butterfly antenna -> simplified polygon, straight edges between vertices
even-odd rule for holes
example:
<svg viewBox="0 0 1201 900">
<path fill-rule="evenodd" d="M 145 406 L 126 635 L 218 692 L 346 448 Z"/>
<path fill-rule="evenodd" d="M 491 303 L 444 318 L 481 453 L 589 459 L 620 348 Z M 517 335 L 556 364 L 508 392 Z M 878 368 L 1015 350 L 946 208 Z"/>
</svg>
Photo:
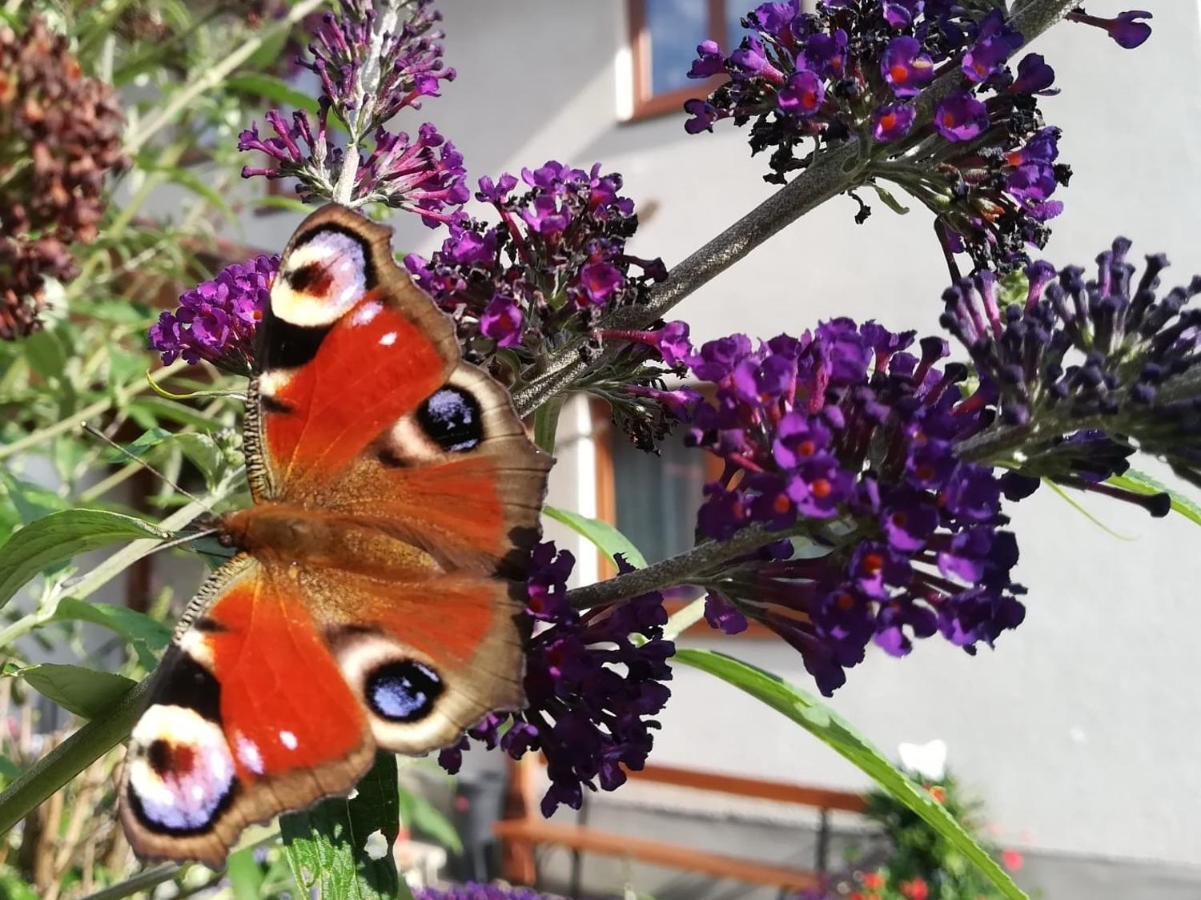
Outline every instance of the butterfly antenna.
<svg viewBox="0 0 1201 900">
<path fill-rule="evenodd" d="M 152 549 L 155 553 L 188 543 L 219 534 L 221 529 L 214 527 L 179 536 L 165 541 Z"/>
<path fill-rule="evenodd" d="M 154 475 L 176 491 L 199 504 L 205 502 L 184 489 L 137 455 L 114 441 L 102 432 L 86 422 L 81 422 L 81 428 L 85 431 Z"/>
</svg>

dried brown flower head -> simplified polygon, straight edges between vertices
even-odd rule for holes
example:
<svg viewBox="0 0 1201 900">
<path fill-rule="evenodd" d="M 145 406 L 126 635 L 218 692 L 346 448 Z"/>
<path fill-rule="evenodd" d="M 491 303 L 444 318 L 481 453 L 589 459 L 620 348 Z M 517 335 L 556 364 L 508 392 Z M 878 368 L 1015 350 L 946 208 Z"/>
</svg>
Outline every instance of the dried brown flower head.
<svg viewBox="0 0 1201 900">
<path fill-rule="evenodd" d="M 79 62 L 68 51 L 67 39 L 50 31 L 40 18 L 33 18 L 24 34 L 0 27 L 0 338 L 11 339 L 27 334 L 38 326 L 37 315 L 42 305 L 45 277 L 68 281 L 78 273 L 69 245 L 94 241 L 104 207 L 103 183 L 107 171 L 126 165 L 121 152 L 122 115 L 111 86 L 84 76 Z"/>
</svg>

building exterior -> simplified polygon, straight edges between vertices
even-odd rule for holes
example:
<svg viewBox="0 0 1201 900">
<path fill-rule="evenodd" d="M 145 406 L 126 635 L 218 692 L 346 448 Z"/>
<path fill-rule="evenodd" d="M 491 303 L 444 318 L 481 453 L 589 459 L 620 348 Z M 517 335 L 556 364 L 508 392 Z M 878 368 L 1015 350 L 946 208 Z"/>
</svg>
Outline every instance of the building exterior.
<svg viewBox="0 0 1201 900">
<path fill-rule="evenodd" d="M 1201 773 L 1196 746 L 1201 727 L 1201 664 L 1194 638 L 1201 629 L 1201 532 L 1185 519 L 1149 520 L 1143 513 L 1082 500 L 1106 527 L 1091 522 L 1047 489 L 1012 511 L 1022 550 L 1018 576 L 1030 589 L 1026 623 L 974 658 L 933 640 L 900 662 L 878 653 L 853 672 L 831 704 L 882 749 L 891 753 L 900 741 L 946 740 L 952 770 L 984 800 L 998 841 L 1027 854 L 1019 880 L 1053 898 L 1201 897 Z M 647 212 L 631 250 L 675 264 L 770 194 L 763 160 L 750 158 L 743 134 L 730 127 L 695 137 L 684 134 L 682 113 L 636 118 L 647 106 L 630 40 L 631 14 L 653 23 L 655 0 L 508 0 L 502 3 L 444 0 L 447 57 L 459 76 L 424 112 L 461 148 L 474 178 L 557 160 L 586 167 L 595 161 L 626 176 L 626 192 Z M 1038 41 L 1064 92 L 1043 105 L 1050 123 L 1063 128 L 1062 157 L 1076 170 L 1045 258 L 1085 265 L 1119 233 L 1136 240 L 1135 252 L 1166 251 L 1181 282 L 1201 267 L 1201 84 L 1201 11 L 1193 0 L 1156 4 L 1153 38 L 1139 51 L 1123 51 L 1097 31 L 1067 23 Z M 856 226 L 852 201 L 839 197 L 798 222 L 686 301 L 677 311 L 701 341 L 738 330 L 764 338 L 838 315 L 877 319 L 890 327 L 934 331 L 947 275 L 923 209 L 899 218 L 879 204 L 867 224 Z M 853 789 L 867 786 L 862 774 L 779 715 L 705 675 L 680 669 L 652 759 L 663 763 Z M 703 822 L 723 818 L 720 841 L 756 843 L 763 822 L 791 822 L 783 812 L 749 804 L 703 805 L 631 788 L 603 800 L 608 819 L 713 836 Z M 565 412 L 551 502 L 594 516 L 606 511 L 596 472 L 606 455 L 590 406 L 580 401 Z M 706 637 L 687 638 L 746 659 L 802 685 L 811 685 L 798 656 L 779 641 Z M 661 896 L 699 896 L 695 887 L 680 892 L 656 874 L 597 868 L 585 874 L 600 887 L 630 875 L 634 887 Z M 282 215 L 246 221 L 246 244 L 280 247 L 295 221 Z M 409 216 L 397 222 L 396 247 L 429 252 L 436 237 Z M 569 534 L 553 533 L 581 559 L 580 578 L 596 577 L 595 554 Z M 706 0 L 679 0 L 673 7 L 682 33 L 706 4 Z M 1121 4 L 1093 0 L 1089 11 L 1111 16 Z"/>
</svg>

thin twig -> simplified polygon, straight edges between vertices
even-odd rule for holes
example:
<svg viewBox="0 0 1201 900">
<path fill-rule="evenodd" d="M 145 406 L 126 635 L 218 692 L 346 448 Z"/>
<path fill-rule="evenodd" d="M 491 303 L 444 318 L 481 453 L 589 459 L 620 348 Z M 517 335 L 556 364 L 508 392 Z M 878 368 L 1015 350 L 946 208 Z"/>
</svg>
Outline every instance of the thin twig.
<svg viewBox="0 0 1201 900">
<path fill-rule="evenodd" d="M 771 543 L 789 538 L 795 534 L 795 530 L 769 530 L 758 523 L 740 530 L 732 539 L 723 542 L 709 541 L 674 557 L 591 585 L 571 590 L 567 595 L 568 602 L 575 608 L 582 609 L 600 606 L 674 586 L 692 584 L 721 565 Z"/>
</svg>

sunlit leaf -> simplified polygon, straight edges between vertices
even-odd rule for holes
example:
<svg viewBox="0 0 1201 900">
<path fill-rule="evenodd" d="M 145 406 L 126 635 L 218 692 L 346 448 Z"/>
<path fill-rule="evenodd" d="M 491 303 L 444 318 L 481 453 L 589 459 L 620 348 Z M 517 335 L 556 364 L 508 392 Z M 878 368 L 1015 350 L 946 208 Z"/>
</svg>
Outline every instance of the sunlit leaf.
<svg viewBox="0 0 1201 900">
<path fill-rule="evenodd" d="M 401 818 L 411 831 L 432 841 L 445 848 L 453 854 L 463 853 L 462 841 L 453 823 L 436 807 L 427 798 L 416 792 L 403 789 L 399 793 Z"/>
<path fill-rule="evenodd" d="M 104 714 L 134 687 L 136 682 L 116 674 L 75 665 L 55 664 L 40 664 L 21 667 L 10 663 L 4 665 L 3 676 L 20 678 L 41 694 L 71 712 L 88 719 Z"/>
<path fill-rule="evenodd" d="M 148 537 L 166 538 L 167 534 L 149 523 L 131 516 L 101 510 L 71 509 L 49 514 L 16 531 L 0 548 L 0 607 L 6 604 L 20 588 L 40 572 L 60 562 L 113 543 Z"/>
<path fill-rule="evenodd" d="M 1150 476 L 1135 469 L 1128 469 L 1124 474 L 1112 476 L 1106 482 L 1122 489 L 1146 496 L 1162 493 L 1166 493 L 1170 497 L 1172 510 L 1187 518 L 1196 524 L 1201 525 L 1201 504 L 1163 484 Z"/>
<path fill-rule="evenodd" d="M 910 779 L 833 710 L 807 692 L 768 672 L 729 656 L 713 651 L 689 648 L 676 651 L 674 660 L 714 675 L 756 698 L 800 725 L 871 777 L 877 784 L 920 817 L 955 848 L 971 860 L 1004 896 L 1016 900 L 1027 900 L 1027 896 L 1012 880 L 1001 867 L 933 797 Z"/>
<path fill-rule="evenodd" d="M 546 515 L 558 521 L 580 534 L 601 550 L 616 565 L 615 555 L 621 553 L 628 562 L 636 567 L 641 568 L 647 565 L 645 558 L 633 543 L 613 526 L 600 520 L 587 517 L 571 511 L 548 505 L 543 510 Z"/>
<path fill-rule="evenodd" d="M 411 898 L 404 881 L 398 875 L 391 852 L 399 831 L 399 796 L 397 764 L 394 755 L 380 752 L 372 768 L 357 786 L 354 799 L 330 798 L 308 809 L 282 816 L 280 823 L 286 854 L 295 880 L 305 896 L 315 891 L 317 896 L 371 900 L 387 898 Z"/>
</svg>

